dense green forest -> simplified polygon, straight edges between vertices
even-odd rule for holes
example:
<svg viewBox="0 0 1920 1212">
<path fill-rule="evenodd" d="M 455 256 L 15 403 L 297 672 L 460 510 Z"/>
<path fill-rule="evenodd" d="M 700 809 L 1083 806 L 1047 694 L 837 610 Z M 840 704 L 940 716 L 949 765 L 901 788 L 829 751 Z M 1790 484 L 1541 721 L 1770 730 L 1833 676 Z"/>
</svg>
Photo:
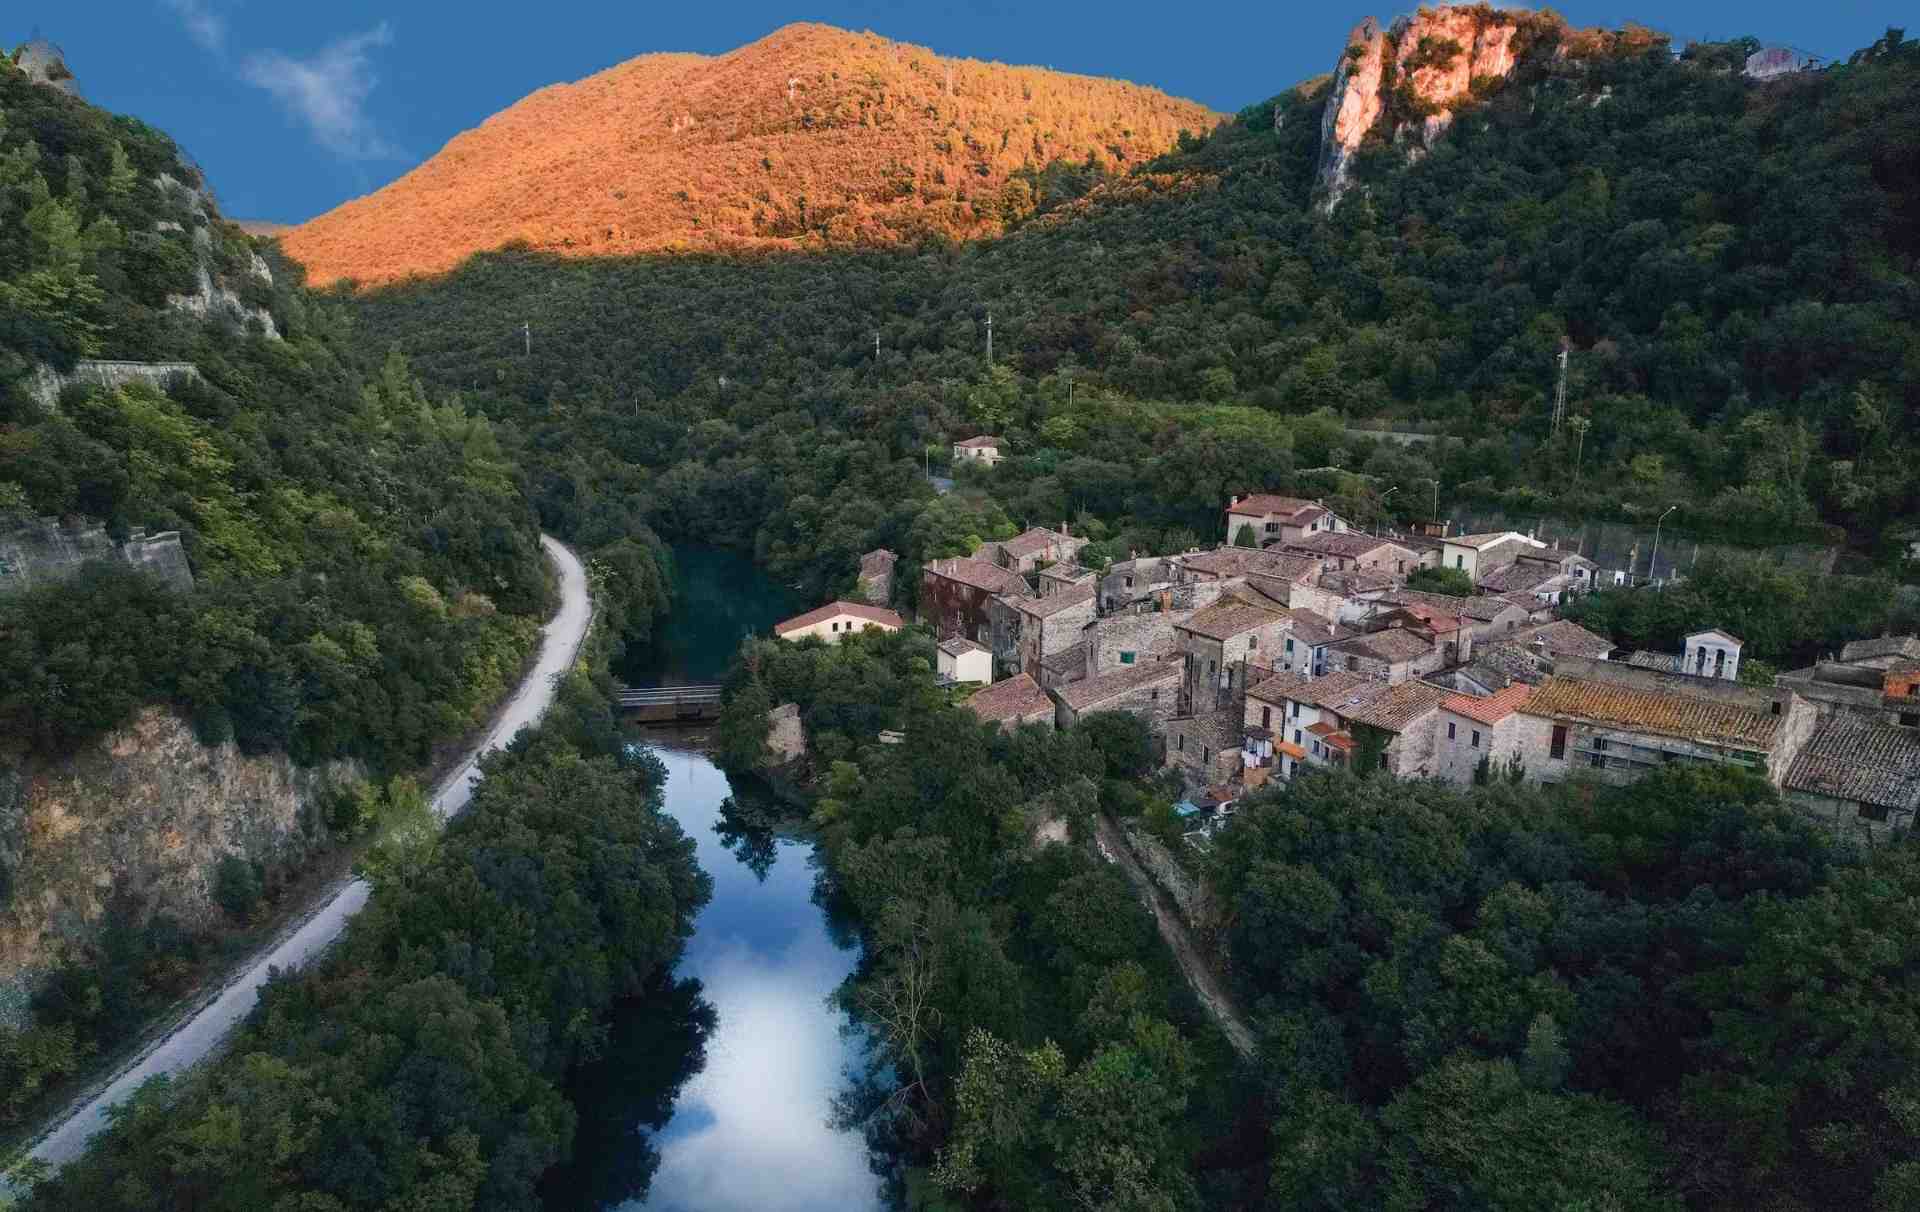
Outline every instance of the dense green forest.
<svg viewBox="0 0 1920 1212">
<path fill-rule="evenodd" d="M 1233 1053 L 1200 1011 L 1123 875 L 1079 846 L 1036 844 L 1035 828 L 1056 818 L 1080 835 L 1100 807 L 1137 810 L 1153 753 L 1144 722 L 1126 714 L 1096 715 L 1072 733 L 1030 729 L 1003 736 L 933 687 L 931 637 L 911 629 L 851 637 L 837 646 L 750 640 L 732 672 L 720 732 L 722 759 L 736 778 L 763 766 L 770 703 L 798 702 L 820 778 L 808 798 L 830 866 L 831 892 L 862 926 L 866 955 L 838 998 L 881 1041 L 871 1071 L 848 1085 L 841 1107 L 899 1167 L 900 1194 L 918 1208 L 1194 1208 L 1223 1206 L 1244 1180 L 1227 1158 L 1195 1170 L 1188 1159 L 1226 1135 L 1256 1089 L 1236 1074 Z M 904 744 L 883 746 L 873 739 L 881 728 L 905 731 Z"/>
<path fill-rule="evenodd" d="M 1362 151 L 1352 191 L 1329 217 L 1314 202 L 1324 83 L 1279 95 L 1132 177 L 1103 184 L 1063 168 L 1036 181 L 1041 212 L 1007 239 L 894 253 L 564 262 L 510 251 L 479 257 L 448 277 L 354 297 L 357 314 L 398 341 L 427 381 L 526 429 L 535 503 L 548 525 L 628 506 L 667 534 L 709 537 L 754 550 L 776 573 L 818 589 L 847 579 L 857 552 L 885 543 L 913 562 L 930 555 L 915 527 L 930 494 L 918 484 L 927 448 L 984 430 L 1006 435 L 1014 457 L 994 470 L 991 509 L 1018 523 L 1080 518 L 1113 551 L 1217 533 L 1225 491 L 1286 485 L 1334 496 L 1359 519 L 1425 514 L 1429 477 L 1446 503 L 1485 502 L 1534 513 L 1644 520 L 1678 502 L 1666 532 L 1761 543 L 1834 534 L 1884 554 L 1882 527 L 1920 505 L 1912 477 L 1920 343 L 1911 301 L 1920 225 L 1920 45 L 1896 31 L 1843 64 L 1762 83 L 1739 74 L 1750 40 L 1523 67 L 1414 163 L 1389 144 Z M 1351 422 L 1415 424 L 1450 440 L 1411 450 L 1346 431 Z M 1572 424 L 1548 433 L 1557 354 L 1566 343 Z M 986 363 L 984 321 L 991 310 L 996 363 Z"/>
<path fill-rule="evenodd" d="M 571 1071 L 601 1055 L 615 1004 L 632 998 L 687 1003 L 697 992 L 670 980 L 671 969 L 711 888 L 689 840 L 659 806 L 664 770 L 652 756 L 628 745 L 611 713 L 605 681 L 575 672 L 545 724 L 486 761 L 470 807 L 440 835 L 426 818 L 396 830 L 365 862 L 373 897 L 322 964 L 272 982 L 228 1051 L 178 1084 L 151 1083 L 115 1113 L 116 1124 L 87 1155 L 33 1188 L 26 1209 L 147 1209 L 159 1207 L 317 1212 L 350 1208 L 539 1209 L 539 1178 L 571 1155 L 576 1119 L 561 1086 Z M 594 1192 L 609 1205 L 642 1195 L 650 1169 L 637 1160 L 616 1173 L 640 1185 Z"/>
<path fill-rule="evenodd" d="M 302 827 L 319 844 L 353 842 L 418 795 L 388 778 L 424 767 L 442 747 L 483 723 L 530 657 L 551 594 L 536 521 L 507 435 L 447 394 L 428 394 L 398 355 L 362 337 L 349 308 L 306 292 L 296 269 L 222 219 L 197 171 L 163 133 L 30 82 L 0 55 L 0 532 L 37 517 L 101 521 L 117 539 L 133 528 L 180 530 L 196 584 L 184 593 L 111 560 L 88 567 L 72 580 L 0 596 L 0 908 L 6 907 L 23 850 L 25 780 L 153 703 L 178 709 L 206 743 L 233 741 L 247 754 L 284 753 L 301 765 L 353 758 L 372 778 L 313 805 Z M 123 1041 L 221 960 L 218 943 L 154 912 L 137 888 L 118 888 L 94 943 L 70 947 L 35 984 L 31 1022 L 0 1027 L 0 1125 L 28 1115 L 45 1086 Z M 585 550 L 615 634 L 644 635 L 668 598 L 665 550 L 638 524 L 602 534 Z M 33 390 L 37 374 L 93 357 L 192 362 L 199 374 L 165 388 L 71 383 L 50 403 Z M 236 926 L 298 873 L 232 857 L 210 876 Z M 238 302 L 201 316 L 168 300 L 225 290 Z"/>
</svg>

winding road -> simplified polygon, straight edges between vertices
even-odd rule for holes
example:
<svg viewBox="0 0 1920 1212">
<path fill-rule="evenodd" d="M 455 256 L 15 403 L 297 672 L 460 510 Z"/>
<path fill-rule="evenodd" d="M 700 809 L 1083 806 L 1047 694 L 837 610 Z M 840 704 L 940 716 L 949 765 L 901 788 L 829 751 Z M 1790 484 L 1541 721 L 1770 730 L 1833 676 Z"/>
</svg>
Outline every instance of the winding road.
<svg viewBox="0 0 1920 1212">
<path fill-rule="evenodd" d="M 64 1118 L 34 1145 L 31 1155 L 56 1169 L 80 1153 L 107 1124 L 107 1111 L 152 1077 L 183 1072 L 210 1054 L 254 1006 L 260 988 L 274 970 L 298 968 L 316 957 L 343 932 L 349 919 L 365 905 L 370 891 L 364 880 L 352 880 L 294 930 L 232 979 L 215 997 L 142 1054 L 92 1097 L 70 1109 Z M 536 663 L 496 717 L 494 726 L 436 791 L 430 804 L 443 822 L 465 808 L 480 777 L 479 758 L 508 743 L 522 728 L 540 721 L 554 700 L 559 676 L 573 665 L 592 616 L 585 571 L 575 553 L 554 538 L 542 534 L 541 544 L 560 574 L 562 602 L 559 610 L 543 629 Z"/>
</svg>

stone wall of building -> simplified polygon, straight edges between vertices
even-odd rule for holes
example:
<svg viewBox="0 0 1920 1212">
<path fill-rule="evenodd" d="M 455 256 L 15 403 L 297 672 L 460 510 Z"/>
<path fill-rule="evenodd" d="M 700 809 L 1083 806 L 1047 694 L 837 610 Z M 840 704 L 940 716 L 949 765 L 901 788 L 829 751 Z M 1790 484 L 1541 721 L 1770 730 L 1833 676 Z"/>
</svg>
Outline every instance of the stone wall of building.
<svg viewBox="0 0 1920 1212">
<path fill-rule="evenodd" d="M 1086 715 L 1099 712 L 1124 711 L 1142 718 L 1157 737 L 1163 732 L 1165 724 L 1177 712 L 1182 668 L 1178 661 L 1161 661 L 1161 675 L 1130 687 L 1113 698 L 1089 704 L 1078 710 L 1062 702 L 1057 713 L 1059 727 L 1066 728 L 1074 726 Z"/>
<path fill-rule="evenodd" d="M 806 756 L 807 746 L 798 703 L 787 703 L 776 707 L 768 712 L 769 730 L 767 744 L 776 764 L 786 764 Z"/>
<path fill-rule="evenodd" d="M 1179 717 L 1166 722 L 1165 763 L 1181 771 L 1189 786 L 1201 787 L 1229 783 L 1239 774 L 1242 763 L 1244 728 L 1239 703 L 1231 703 L 1223 709 L 1203 714 Z"/>
</svg>

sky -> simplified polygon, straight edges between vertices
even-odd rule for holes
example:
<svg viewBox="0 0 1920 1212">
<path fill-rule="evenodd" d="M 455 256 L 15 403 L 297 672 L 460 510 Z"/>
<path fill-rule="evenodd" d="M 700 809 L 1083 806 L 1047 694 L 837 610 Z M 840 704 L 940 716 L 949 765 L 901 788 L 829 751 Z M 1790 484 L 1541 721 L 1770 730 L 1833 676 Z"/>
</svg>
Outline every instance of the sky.
<svg viewBox="0 0 1920 1212">
<path fill-rule="evenodd" d="M 819 21 L 931 47 L 937 52 L 1129 79 L 1231 112 L 1332 67 L 1352 26 L 1370 13 L 1388 21 L 1401 10 L 1354 0 L 1296 4 L 1117 0 L 746 0 L 669 4 L 644 0 L 333 0 L 319 4 L 268 0 L 7 0 L 0 18 L 0 41 L 10 45 L 36 32 L 62 46 L 88 100 L 168 131 L 208 174 L 225 214 L 234 218 L 297 223 L 386 184 L 437 152 L 450 138 L 544 85 L 581 78 L 637 55 L 661 50 L 723 53 L 796 20 Z M 1569 0 L 1554 7 L 1580 26 L 1640 20 L 1684 41 L 1744 35 L 1837 58 L 1869 43 L 1913 11 L 1907 2 L 1842 0 L 1821 4 L 1720 0 Z"/>
</svg>

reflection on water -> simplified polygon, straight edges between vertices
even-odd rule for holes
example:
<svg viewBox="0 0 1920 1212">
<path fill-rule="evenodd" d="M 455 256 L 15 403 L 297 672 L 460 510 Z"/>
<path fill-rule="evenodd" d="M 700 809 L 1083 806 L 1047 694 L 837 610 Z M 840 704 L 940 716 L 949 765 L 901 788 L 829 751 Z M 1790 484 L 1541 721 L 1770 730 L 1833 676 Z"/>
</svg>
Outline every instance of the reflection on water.
<svg viewBox="0 0 1920 1212">
<path fill-rule="evenodd" d="M 774 624 L 813 605 L 768 578 L 745 555 L 724 549 L 694 545 L 676 545 L 672 550 L 675 567 L 672 613 L 657 622 L 650 643 L 633 645 L 622 656 L 613 672 L 620 681 L 633 686 L 672 685 L 720 681 L 745 635 L 767 635 Z"/>
<path fill-rule="evenodd" d="M 705 1067 L 682 1087 L 670 1121 L 647 1142 L 659 1156 L 647 1199 L 624 1208 L 672 1212 L 863 1210 L 881 1207 L 864 1137 L 829 1124 L 849 1067 L 859 1067 L 864 1051 L 828 998 L 858 962 L 857 950 L 834 938 L 822 909 L 814 903 L 815 863 L 812 846 L 730 823 L 719 829 L 730 787 L 721 771 L 698 755 L 661 752 L 667 770 L 666 807 L 698 845 L 700 864 L 714 879 L 714 891 L 676 976 L 698 981 L 718 1023 L 706 1042 Z"/>
</svg>

